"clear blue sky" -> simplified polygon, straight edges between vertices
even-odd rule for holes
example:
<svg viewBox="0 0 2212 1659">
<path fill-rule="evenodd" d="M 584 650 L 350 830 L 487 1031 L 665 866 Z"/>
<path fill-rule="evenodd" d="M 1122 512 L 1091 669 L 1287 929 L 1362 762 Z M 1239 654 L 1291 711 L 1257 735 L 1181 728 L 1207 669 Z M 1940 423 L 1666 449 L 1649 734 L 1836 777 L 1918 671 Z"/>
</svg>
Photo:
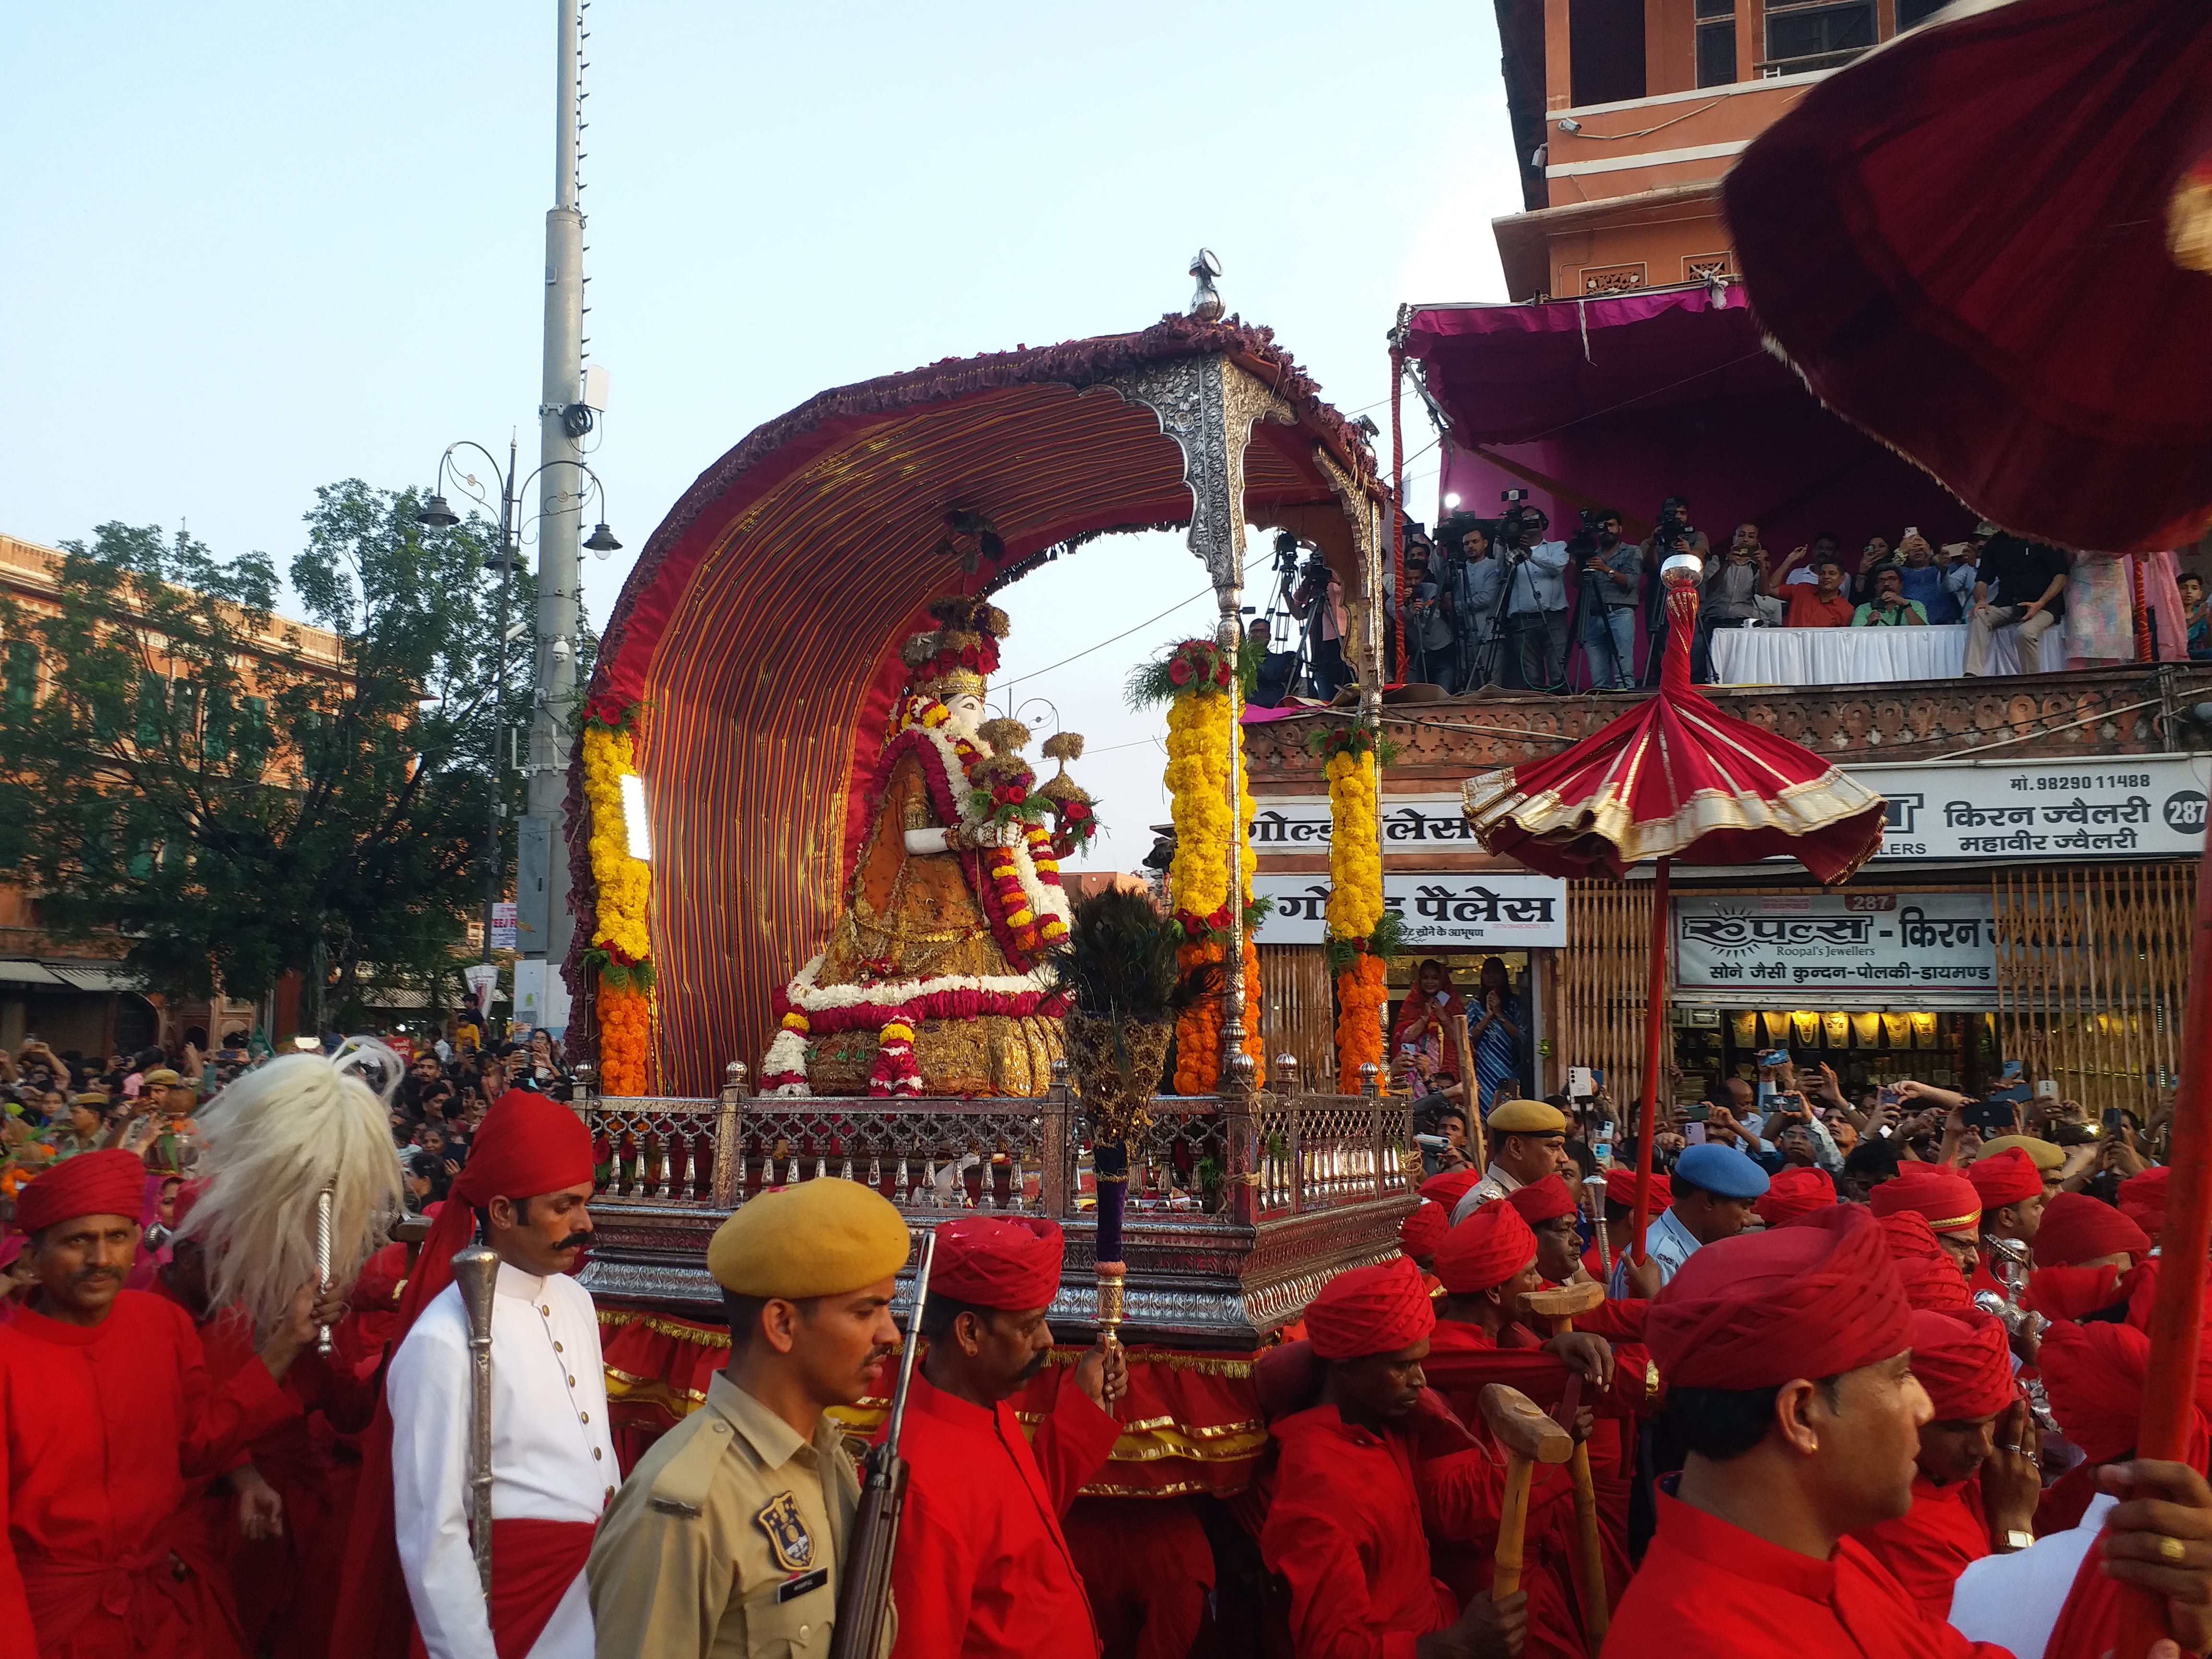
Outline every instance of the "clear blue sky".
<svg viewBox="0 0 2212 1659">
<path fill-rule="evenodd" d="M 975 352 L 1139 327 L 1187 301 L 1191 251 L 1214 248 L 1230 307 L 1272 327 L 1346 411 L 1376 404 L 1389 389 L 1383 335 L 1400 301 L 1504 297 L 1489 218 L 1519 206 L 1490 6 L 1480 0 L 1352 8 L 1301 3 L 764 6 L 599 2 L 586 15 L 588 358 L 611 370 L 613 403 L 594 458 L 625 552 L 586 565 L 590 613 L 604 619 L 637 548 L 693 477 L 753 428 L 827 386 Z M 534 465 L 544 212 L 551 197 L 555 7 L 553 3 L 17 7 L 0 74 L 9 125 L 0 287 L 9 380 L 0 410 L 0 531 L 51 544 L 110 519 L 189 526 L 219 552 L 294 553 L 314 484 L 351 475 L 386 486 L 426 481 L 443 446 L 465 436 L 499 447 L 516 427 Z M 1075 769 L 1101 799 L 1109 832 L 1093 863 L 1131 867 L 1163 813 L 1155 720 L 1121 709 L 1117 688 L 1133 659 L 1212 614 L 1209 599 L 1015 690 L 1046 697 L 1099 754 Z M 1197 562 L 1171 538 L 1100 542 L 1011 589 L 1011 673 L 1053 664 L 1203 589 Z M 1433 450 L 1413 467 L 1417 511 L 1433 495 Z M 1432 435 L 1408 399 L 1408 451 Z"/>
</svg>

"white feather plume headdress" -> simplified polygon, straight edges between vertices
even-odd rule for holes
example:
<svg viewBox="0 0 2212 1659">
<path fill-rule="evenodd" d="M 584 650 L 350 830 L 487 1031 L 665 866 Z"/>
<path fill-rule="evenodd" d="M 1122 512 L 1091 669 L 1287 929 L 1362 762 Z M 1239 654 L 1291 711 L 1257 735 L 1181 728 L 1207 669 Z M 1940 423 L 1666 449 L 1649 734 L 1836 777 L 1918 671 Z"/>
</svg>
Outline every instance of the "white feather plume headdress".
<svg viewBox="0 0 2212 1659">
<path fill-rule="evenodd" d="M 361 1040 L 331 1060 L 313 1053 L 283 1056 L 240 1076 L 198 1115 L 207 1146 L 202 1162 L 206 1181 L 177 1237 L 198 1242 L 205 1252 L 210 1306 L 239 1308 L 252 1317 L 258 1341 L 278 1328 L 301 1286 L 316 1279 L 318 1196 L 332 1191 L 331 1280 L 338 1286 L 351 1285 L 404 1208 L 401 1170 L 390 1132 L 390 1103 L 405 1068 L 398 1055 L 380 1042 Z"/>
</svg>

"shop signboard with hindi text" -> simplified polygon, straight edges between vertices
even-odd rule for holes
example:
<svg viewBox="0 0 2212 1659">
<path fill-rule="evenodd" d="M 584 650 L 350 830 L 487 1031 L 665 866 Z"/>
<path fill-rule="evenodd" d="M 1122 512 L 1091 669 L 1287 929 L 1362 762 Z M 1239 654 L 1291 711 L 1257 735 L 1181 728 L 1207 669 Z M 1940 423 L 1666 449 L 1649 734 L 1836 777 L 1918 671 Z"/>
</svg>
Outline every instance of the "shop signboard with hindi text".
<svg viewBox="0 0 2212 1659">
<path fill-rule="evenodd" d="M 1849 766 L 1846 772 L 1887 799 L 1890 811 L 1876 866 L 1909 860 L 1997 860 L 2197 856 L 2203 848 L 2212 756 L 2102 757 L 2056 763 L 2023 761 Z"/>
<path fill-rule="evenodd" d="M 1698 1000 L 1749 1006 L 1990 1006 L 1996 983 L 1994 902 L 1989 894 L 1850 890 L 1820 894 L 1680 895 L 1674 901 L 1674 969 L 1677 991 Z"/>
<path fill-rule="evenodd" d="M 1566 944 L 1567 884 L 1561 879 L 1524 872 L 1493 872 L 1468 874 L 1390 872 L 1384 876 L 1384 904 L 1401 915 L 1410 949 L 1562 949 Z M 1256 936 L 1265 945 L 1319 945 L 1326 939 L 1325 911 L 1330 887 L 1326 877 L 1262 873 L 1254 878 L 1255 896 L 1272 900 L 1273 909 Z"/>
<path fill-rule="evenodd" d="M 1457 793 L 1409 795 L 1385 794 L 1380 805 L 1382 843 L 1387 852 L 1410 851 L 1429 847 L 1454 848 L 1480 851 L 1480 845 L 1463 815 L 1462 799 Z M 1259 798 L 1249 842 L 1261 853 L 1327 852 L 1331 841 L 1331 814 L 1326 796 L 1273 796 Z"/>
</svg>

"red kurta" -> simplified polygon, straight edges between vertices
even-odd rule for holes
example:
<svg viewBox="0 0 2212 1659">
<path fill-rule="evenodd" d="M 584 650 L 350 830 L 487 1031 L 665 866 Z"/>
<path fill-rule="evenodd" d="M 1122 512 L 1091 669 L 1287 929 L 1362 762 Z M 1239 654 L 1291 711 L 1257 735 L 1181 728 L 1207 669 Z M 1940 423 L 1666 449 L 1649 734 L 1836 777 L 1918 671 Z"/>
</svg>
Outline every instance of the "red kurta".
<svg viewBox="0 0 2212 1659">
<path fill-rule="evenodd" d="M 1978 1478 L 1939 1487 L 1923 1477 L 1915 1477 L 1912 1509 L 1906 1516 L 1854 1534 L 1855 1539 L 1889 1571 L 1932 1620 L 1947 1620 L 1957 1578 L 1966 1567 L 1990 1553 L 1990 1535 Z"/>
<path fill-rule="evenodd" d="M 1018 1656 L 1095 1656 L 1098 1650 L 1095 1620 L 1060 1522 L 1081 1486 L 1098 1472 L 1120 1434 L 1120 1425 L 1068 1381 L 1063 1382 L 1051 1414 L 1038 1425 L 1034 1448 L 1006 1402 L 990 1412 L 937 1389 L 916 1371 L 900 1448 L 910 1468 L 908 1494 L 893 1566 L 894 1595 L 899 1614 L 896 1659 L 1016 1659 Z"/>
<path fill-rule="evenodd" d="M 1291 1414 L 1270 1425 L 1279 1454 L 1273 1496 L 1260 1538 L 1263 1564 L 1288 1581 L 1292 1601 L 1289 1624 L 1296 1659 L 1413 1659 L 1417 1638 L 1444 1629 L 1458 1617 L 1458 1605 L 1447 1588 L 1430 1575 L 1412 1429 L 1375 1431 L 1346 1424 L 1336 1406 L 1326 1403 Z M 1480 1450 L 1434 1460 L 1432 1502 L 1472 1524 L 1488 1475 Z"/>
<path fill-rule="evenodd" d="M 1603 1659 L 2010 1659 L 2004 1649 L 1971 1642 L 1947 1624 L 1926 1618 L 1902 1585 L 1863 1546 L 1847 1537 L 1829 1561 L 1819 1561 L 1784 1548 L 1661 1492 L 1656 1495 L 1658 1529 L 1613 1618 Z"/>
<path fill-rule="evenodd" d="M 220 1389 L 210 1388 L 192 1321 L 170 1302 L 125 1290 L 100 1325 L 79 1328 L 23 1308 L 0 1335 L 0 1423 L 4 1423 L 10 1540 L 41 1654 L 84 1659 L 142 1654 L 192 1659 L 202 1653 L 201 1621 L 228 1618 L 208 1589 L 217 1565 L 207 1559 L 204 1537 L 178 1521 L 189 1487 L 234 1465 L 241 1446 L 295 1408 L 257 1358 Z M 180 1581 L 172 1565 L 173 1555 L 187 1569 Z"/>
</svg>

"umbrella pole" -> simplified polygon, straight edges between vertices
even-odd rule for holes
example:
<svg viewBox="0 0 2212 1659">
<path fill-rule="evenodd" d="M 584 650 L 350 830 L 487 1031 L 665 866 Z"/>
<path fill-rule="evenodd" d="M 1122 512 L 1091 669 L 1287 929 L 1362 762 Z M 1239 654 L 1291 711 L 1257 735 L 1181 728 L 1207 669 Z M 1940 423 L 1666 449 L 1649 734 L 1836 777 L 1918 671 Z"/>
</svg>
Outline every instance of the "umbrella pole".
<svg viewBox="0 0 2212 1659">
<path fill-rule="evenodd" d="M 2212 1157 L 2212 843 L 2209 843 L 2199 869 L 2188 996 L 2179 1051 L 2180 1065 L 2167 1162 L 2170 1170 L 2166 1218 L 2160 1241 L 2161 1266 L 2148 1327 L 2150 1342 L 2136 1450 L 2142 1458 L 2180 1462 L 2187 1457 L 2209 1249 L 2212 1247 L 2212 1185 L 2207 1182 L 2207 1159 Z M 2123 1585 L 2118 1654 L 2123 1659 L 2141 1659 L 2154 1641 L 2167 1636 L 2165 1600 L 2150 1592 Z"/>
<path fill-rule="evenodd" d="M 1651 1188 L 1658 1079 L 1665 1032 L 1667 967 L 1669 932 L 1670 860 L 1663 855 L 1658 860 L 1654 890 L 1646 1006 L 1645 1049 L 1638 1128 L 1637 1179 L 1631 1227 L 1631 1252 L 1638 1265 L 1647 1259 L 1644 1246 Z"/>
</svg>

